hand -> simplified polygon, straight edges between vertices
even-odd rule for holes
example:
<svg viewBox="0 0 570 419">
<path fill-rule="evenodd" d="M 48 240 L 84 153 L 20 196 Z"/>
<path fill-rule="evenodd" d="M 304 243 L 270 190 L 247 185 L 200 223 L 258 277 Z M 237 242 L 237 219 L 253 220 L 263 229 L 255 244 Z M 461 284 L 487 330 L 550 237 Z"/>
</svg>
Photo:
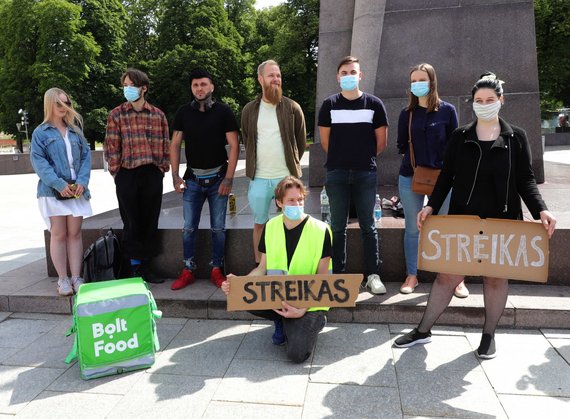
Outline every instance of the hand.
<svg viewBox="0 0 570 419">
<path fill-rule="evenodd" d="M 221 285 L 221 289 L 224 293 L 225 295 L 229 295 L 230 291 L 230 280 L 236 276 L 232 274 L 228 274 L 226 277 L 226 281 L 224 281 Z"/>
<path fill-rule="evenodd" d="M 76 185 L 74 184 L 67 184 L 66 186 L 60 193 L 63 197 L 70 198 L 74 197 L 76 193 L 75 191 Z"/>
<path fill-rule="evenodd" d="M 186 184 L 184 180 L 177 175 L 173 174 L 172 176 L 173 180 L 173 184 L 174 188 L 177 193 L 183 193 L 185 188 L 186 188 Z"/>
<path fill-rule="evenodd" d="M 417 226 L 420 230 L 423 223 L 427 218 L 429 216 L 433 213 L 433 208 L 429 206 L 425 206 L 417 215 Z"/>
<path fill-rule="evenodd" d="M 85 190 L 84 186 L 79 184 L 76 184 L 75 191 L 75 197 L 79 198 L 80 197 L 82 196 Z"/>
<path fill-rule="evenodd" d="M 549 238 L 551 238 L 554 232 L 556 223 L 556 220 L 552 213 L 546 210 L 540 212 L 540 219 L 543 225 L 547 231 L 549 236 Z"/>
<path fill-rule="evenodd" d="M 296 308 L 290 305 L 287 302 L 283 301 L 281 303 L 283 308 L 281 309 L 274 309 L 275 312 L 286 318 L 299 318 L 304 316 L 308 309 L 304 308 Z"/>
<path fill-rule="evenodd" d="M 219 195 L 228 195 L 231 191 L 232 190 L 233 178 L 224 178 L 221 183 L 218 190 Z"/>
</svg>

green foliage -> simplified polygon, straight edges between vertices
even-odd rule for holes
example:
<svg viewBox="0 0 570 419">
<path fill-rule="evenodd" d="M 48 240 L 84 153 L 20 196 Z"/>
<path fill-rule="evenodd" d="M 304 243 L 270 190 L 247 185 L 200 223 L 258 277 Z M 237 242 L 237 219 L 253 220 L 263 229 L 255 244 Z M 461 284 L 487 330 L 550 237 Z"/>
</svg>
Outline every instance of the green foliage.
<svg viewBox="0 0 570 419">
<path fill-rule="evenodd" d="M 241 51 L 243 40 L 230 20 L 221 0 L 165 0 L 164 5 L 164 17 L 158 27 L 158 44 L 166 52 L 148 64 L 153 82 L 152 99 L 167 115 L 171 121 L 178 107 L 190 100 L 190 88 L 188 76 L 195 67 L 204 67 L 213 75 L 216 97 L 232 97 L 239 103 L 243 104 L 249 100 L 251 83 L 244 83 L 244 72 L 247 67 L 244 56 Z"/>
<path fill-rule="evenodd" d="M 87 79 L 100 49 L 90 33 L 83 33 L 85 22 L 80 19 L 81 8 L 64 0 L 46 0 L 39 2 L 28 0 L 15 0 L 4 3 L 0 14 L 0 22 L 8 22 L 0 36 L 0 82 L 6 94 L 0 96 L 0 127 L 7 132 L 16 133 L 15 123 L 20 119 L 16 112 L 22 107 L 29 111 L 30 129 L 43 120 L 43 94 L 48 88 L 56 86 L 68 91 L 72 96 L 81 89 L 81 82 Z"/>
<path fill-rule="evenodd" d="M 570 3 L 566 0 L 534 0 L 538 64 L 541 99 L 541 110 L 544 117 L 549 117 L 553 111 L 563 106 L 570 107 Z"/>
</svg>

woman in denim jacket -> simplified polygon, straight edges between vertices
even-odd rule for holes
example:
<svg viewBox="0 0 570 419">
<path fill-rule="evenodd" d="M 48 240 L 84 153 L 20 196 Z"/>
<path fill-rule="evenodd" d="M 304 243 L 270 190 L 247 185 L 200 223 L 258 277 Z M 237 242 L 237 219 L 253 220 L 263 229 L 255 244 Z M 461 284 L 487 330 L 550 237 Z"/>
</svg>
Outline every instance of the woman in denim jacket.
<svg viewBox="0 0 570 419">
<path fill-rule="evenodd" d="M 44 94 L 44 122 L 33 131 L 30 157 L 33 168 L 40 178 L 37 189 L 37 195 L 41 214 L 44 219 L 51 234 L 50 243 L 50 255 L 59 277 L 57 290 L 60 295 L 65 296 L 73 295 L 84 281 L 80 276 L 82 264 L 83 250 L 81 228 L 83 217 L 92 215 L 88 186 L 91 167 L 91 154 L 81 129 L 82 120 L 80 115 L 74 110 L 67 94 L 59 88 L 51 88 Z M 67 270 L 68 260 L 71 274 L 69 279 Z"/>
</svg>

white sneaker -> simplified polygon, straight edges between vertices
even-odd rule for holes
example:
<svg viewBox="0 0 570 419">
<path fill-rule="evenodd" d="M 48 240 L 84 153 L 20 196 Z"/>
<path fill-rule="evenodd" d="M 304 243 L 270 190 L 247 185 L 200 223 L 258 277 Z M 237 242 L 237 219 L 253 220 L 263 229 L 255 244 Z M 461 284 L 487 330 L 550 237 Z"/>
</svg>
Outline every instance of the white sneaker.
<svg viewBox="0 0 570 419">
<path fill-rule="evenodd" d="M 80 286 L 85 283 L 84 279 L 80 277 L 73 277 L 71 280 L 71 282 L 74 293 L 77 293 L 79 289 Z"/>
<path fill-rule="evenodd" d="M 384 284 L 382 282 L 378 274 L 372 274 L 367 277 L 366 287 L 368 287 L 369 288 L 371 293 L 374 294 L 385 294 L 386 292 L 386 288 Z"/>
<path fill-rule="evenodd" d="M 69 296 L 73 295 L 74 291 L 72 286 L 71 281 L 69 278 L 65 277 L 66 278 L 59 278 L 58 283 L 57 290 L 60 296 Z"/>
</svg>

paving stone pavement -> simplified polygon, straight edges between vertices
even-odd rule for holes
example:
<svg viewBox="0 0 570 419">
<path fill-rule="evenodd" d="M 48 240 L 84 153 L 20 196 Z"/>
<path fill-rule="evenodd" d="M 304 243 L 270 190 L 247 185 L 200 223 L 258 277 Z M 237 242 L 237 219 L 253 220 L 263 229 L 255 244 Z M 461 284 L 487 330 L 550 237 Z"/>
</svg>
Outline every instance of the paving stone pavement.
<svg viewBox="0 0 570 419">
<path fill-rule="evenodd" d="M 6 192 L 0 211 L 2 238 L 0 242 L 0 306 L 8 307 L 8 294 L 12 312 L 0 312 L 0 417 L 63 418 L 265 418 L 396 418 L 429 417 L 482 418 L 569 418 L 570 404 L 570 329 L 499 329 L 496 337 L 498 356 L 494 360 L 481 361 L 472 354 L 480 340 L 479 330 L 471 327 L 445 326 L 434 328 L 431 343 L 406 349 L 392 348 L 393 339 L 411 328 L 406 324 L 346 323 L 329 323 L 321 333 L 312 358 L 300 366 L 286 361 L 285 348 L 271 345 L 271 323 L 254 320 L 205 320 L 181 318 L 163 318 L 157 325 L 162 348 L 153 366 L 146 370 L 88 381 L 80 379 L 78 364 L 65 365 L 64 359 L 73 342 L 64 333 L 71 323 L 71 315 L 32 313 L 28 311 L 70 312 L 69 299 L 41 299 L 46 293 L 53 294 L 54 284 L 33 273 L 44 269 L 43 222 L 39 217 L 35 200 L 35 175 L 0 176 L 0 189 Z M 544 304 L 552 308 L 551 320 L 557 315 L 556 324 L 570 325 L 567 313 L 549 296 Z M 108 189 L 108 173 L 93 170 L 93 188 Z M 524 287 L 518 286 L 522 291 L 515 293 L 512 302 L 524 308 Z M 93 211 L 98 213 L 117 207 L 112 199 Z M 30 295 L 20 290 L 33 285 L 36 294 Z M 566 153 L 562 161 L 567 164 L 570 160 Z M 19 268 L 17 277 L 9 274 Z M 172 187 L 165 180 L 165 191 Z M 528 317 L 537 317 L 530 310 Z"/>
<path fill-rule="evenodd" d="M 158 332 L 161 345 L 154 366 L 145 370 L 87 381 L 80 379 L 78 364 L 65 365 L 64 359 L 73 339 L 64 335 L 71 322 L 70 315 L 23 313 L 0 313 L 0 417 L 33 418 L 229 418 L 267 418 L 281 416 L 291 418 L 392 418 L 430 417 L 477 418 L 567 418 L 570 405 L 570 330 L 552 329 L 513 330 L 500 329 L 496 336 L 498 355 L 494 360 L 479 360 L 473 353 L 481 338 L 478 330 L 460 327 L 435 327 L 431 343 L 406 349 L 392 348 L 392 341 L 400 334 L 409 330 L 409 325 L 385 324 L 329 323 L 321 333 L 312 358 L 301 365 L 286 361 L 285 348 L 271 345 L 272 324 L 264 321 L 206 320 L 175 318 L 165 318 L 158 321 Z"/>
</svg>

